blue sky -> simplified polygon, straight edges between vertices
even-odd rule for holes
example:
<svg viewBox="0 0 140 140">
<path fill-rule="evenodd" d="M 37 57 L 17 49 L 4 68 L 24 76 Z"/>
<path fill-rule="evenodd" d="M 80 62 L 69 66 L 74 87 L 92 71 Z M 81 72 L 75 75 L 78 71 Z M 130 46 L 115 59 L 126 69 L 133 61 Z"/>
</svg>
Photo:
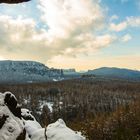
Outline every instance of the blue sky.
<svg viewBox="0 0 140 140">
<path fill-rule="evenodd" d="M 120 18 L 121 19 L 122 19 L 128 16 L 139 16 L 140 8 L 138 4 L 139 4 L 139 0 L 102 0 L 102 3 L 108 7 L 109 11 L 108 15 L 113 16 L 111 15 L 117 14 Z"/>
<path fill-rule="evenodd" d="M 92 69 L 103 66 L 128 68 L 140 70 L 140 4 L 140 0 L 50 0 L 32 0 L 32 1 L 25 3 L 14 5 L 0 4 L 0 60 L 8 60 L 6 59 L 14 60 L 30 60 L 39 61 L 46 64 L 50 67 L 61 68 L 76 68 L 79 72 L 79 70 L 83 70 Z"/>
</svg>

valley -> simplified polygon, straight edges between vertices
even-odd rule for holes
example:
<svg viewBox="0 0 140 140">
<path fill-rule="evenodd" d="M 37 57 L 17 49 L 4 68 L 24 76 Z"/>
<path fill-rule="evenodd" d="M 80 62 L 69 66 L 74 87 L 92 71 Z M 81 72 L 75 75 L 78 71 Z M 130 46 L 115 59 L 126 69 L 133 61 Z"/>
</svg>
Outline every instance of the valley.
<svg viewBox="0 0 140 140">
<path fill-rule="evenodd" d="M 110 120 L 119 121 L 120 117 L 119 115 L 123 117 L 128 113 L 130 117 L 129 117 L 127 121 L 131 121 L 135 117 L 132 115 L 136 114 L 135 118 L 139 113 L 140 89 L 140 82 L 118 80 L 98 78 L 85 77 L 85 78 L 72 79 L 54 82 L 40 83 L 31 83 L 14 85 L 0 85 L 0 92 L 10 91 L 15 94 L 17 98 L 22 105 L 22 107 L 28 108 L 33 114 L 42 126 L 46 126 L 51 123 L 61 118 L 65 121 L 67 125 L 73 129 L 78 131 L 82 131 L 82 133 L 86 135 L 89 140 L 94 140 L 101 139 L 109 137 L 113 137 L 114 133 L 119 133 L 120 129 L 124 128 L 119 128 L 124 122 L 120 122 L 120 126 L 115 124 Z M 135 130 L 139 129 L 138 125 L 139 125 L 140 121 L 138 117 L 135 123 L 128 126 L 128 131 L 133 131 L 132 127 L 136 127 Z M 103 129 L 106 131 L 111 128 L 114 129 L 113 134 L 107 133 L 106 136 L 103 136 Z M 139 131 L 131 134 L 131 138 L 132 137 L 139 135 Z M 120 111 L 125 114 L 119 114 L 114 116 L 113 114 L 119 113 Z M 108 123 L 106 122 L 110 123 L 104 128 L 104 123 Z M 99 130 L 96 125 L 101 125 Z M 135 107 L 137 108 L 136 112 L 132 113 L 135 109 Z M 127 136 L 125 133 L 119 135 Z M 134 104 L 137 104 L 136 107 Z"/>
</svg>

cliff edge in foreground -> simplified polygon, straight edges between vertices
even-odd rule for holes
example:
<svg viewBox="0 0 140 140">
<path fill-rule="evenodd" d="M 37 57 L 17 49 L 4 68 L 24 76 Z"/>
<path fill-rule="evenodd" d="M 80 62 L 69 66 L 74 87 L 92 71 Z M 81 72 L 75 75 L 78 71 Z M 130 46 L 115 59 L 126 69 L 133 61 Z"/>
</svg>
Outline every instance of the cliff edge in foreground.
<svg viewBox="0 0 140 140">
<path fill-rule="evenodd" d="M 6 93 L 0 93 L 0 139 L 3 140 L 85 140 L 85 138 L 79 133 L 81 132 L 76 132 L 67 127 L 65 123 L 62 119 L 60 119 L 54 123 L 49 125 L 45 128 L 42 128 L 40 124 L 39 124 L 31 113 L 28 109 L 21 109 L 17 103 L 17 99 L 16 98 L 13 94 L 9 92 L 4 92 Z"/>
</svg>

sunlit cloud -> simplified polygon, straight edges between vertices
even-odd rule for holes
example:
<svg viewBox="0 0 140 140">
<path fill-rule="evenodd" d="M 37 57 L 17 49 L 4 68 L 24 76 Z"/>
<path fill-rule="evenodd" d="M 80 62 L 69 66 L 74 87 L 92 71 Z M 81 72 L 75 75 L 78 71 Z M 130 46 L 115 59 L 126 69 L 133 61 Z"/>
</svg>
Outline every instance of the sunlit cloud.
<svg viewBox="0 0 140 140">
<path fill-rule="evenodd" d="M 140 17 L 127 17 L 126 20 L 117 24 L 113 23 L 110 24 L 110 30 L 118 32 L 122 31 L 128 28 L 129 27 L 139 27 L 140 25 Z"/>
<path fill-rule="evenodd" d="M 93 60 L 103 64 L 103 61 L 98 61 L 98 59 L 95 60 L 94 55 L 95 54 L 104 50 L 109 50 L 112 46 L 116 45 L 117 48 L 122 47 L 117 44 L 125 43 L 134 39 L 133 34 L 129 34 L 128 29 L 131 28 L 140 28 L 140 17 L 134 17 L 136 16 L 129 17 L 129 16 L 124 19 L 117 13 L 113 13 L 109 18 L 107 12 L 102 4 L 102 0 L 40 0 L 37 2 L 33 3 L 33 8 L 31 3 L 29 6 L 24 5 L 23 7 L 21 4 L 21 10 L 18 15 L 16 10 L 12 8 L 4 14 L 0 14 L 0 60 L 6 59 L 23 60 L 34 60 L 42 62 L 50 65 L 55 67 L 57 63 L 64 62 L 61 66 L 65 64 L 75 67 L 82 61 L 88 64 L 87 61 L 91 62 Z M 87 65 L 82 67 L 86 68 L 90 66 Z M 16 9 L 20 10 L 20 5 Z M 36 9 L 38 13 L 33 13 Z M 71 63 L 75 60 L 74 64 Z M 9 4 L 7 9 L 10 7 Z M 6 9 L 6 7 L 3 8 Z"/>
<path fill-rule="evenodd" d="M 38 6 L 39 8 L 43 13 L 42 19 L 49 27 L 48 33 L 53 36 L 60 36 L 64 37 L 69 35 L 72 32 L 83 32 L 97 29 L 98 25 L 100 27 L 102 23 L 104 15 L 103 16 L 103 11 L 99 4 L 97 0 L 77 0 L 79 1 L 73 0 L 49 0 L 43 1 L 45 0 L 40 0 L 40 5 Z"/>
<path fill-rule="evenodd" d="M 120 18 L 116 15 L 112 15 L 114 16 L 111 16 L 110 21 L 111 22 L 115 20 L 118 20 Z"/>
<path fill-rule="evenodd" d="M 17 19 L 10 16 L 5 16 L 7 15 L 0 16 L 0 46 L 1 44 L 0 50 L 5 58 L 10 56 L 14 59 L 24 59 L 22 58 L 31 59 L 36 59 L 45 62 L 49 59 L 57 55 L 62 55 L 66 54 L 70 57 L 75 57 L 80 54 L 87 55 L 96 51 L 100 49 L 108 46 L 115 41 L 116 37 L 113 35 L 106 33 L 107 34 L 96 35 L 96 31 L 100 30 L 104 23 L 104 15 L 99 2 L 98 1 L 84 0 L 79 0 L 78 2 L 74 0 L 68 1 L 70 0 L 56 0 L 48 1 L 40 0 L 40 5 L 38 5 L 39 9 L 42 11 L 42 15 L 41 19 L 48 27 L 48 29 L 40 28 L 38 29 L 35 21 L 31 18 L 24 18 L 20 15 Z"/>
<path fill-rule="evenodd" d="M 127 28 L 127 23 L 125 22 L 124 22 L 117 24 L 111 23 L 110 26 L 110 30 L 118 32 L 123 30 Z"/>
<path fill-rule="evenodd" d="M 127 42 L 131 40 L 132 38 L 133 37 L 129 34 L 127 34 L 123 36 L 122 39 L 123 42 Z"/>
</svg>

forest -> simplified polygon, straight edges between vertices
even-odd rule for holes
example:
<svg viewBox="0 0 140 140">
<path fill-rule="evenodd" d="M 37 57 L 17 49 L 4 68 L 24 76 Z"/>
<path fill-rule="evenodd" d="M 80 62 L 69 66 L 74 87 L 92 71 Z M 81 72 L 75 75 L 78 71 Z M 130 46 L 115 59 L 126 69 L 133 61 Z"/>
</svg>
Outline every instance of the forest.
<svg viewBox="0 0 140 140">
<path fill-rule="evenodd" d="M 64 120 L 68 126 L 75 130 L 80 131 L 87 137 L 87 140 L 139 140 L 140 138 L 140 83 L 138 82 L 127 81 L 111 79 L 103 79 L 91 77 L 83 77 L 81 78 L 54 82 L 40 83 L 33 83 L 14 85 L 0 85 L 0 91 L 2 92 L 9 91 L 15 94 L 21 106 L 27 108 L 31 110 L 33 114 L 41 124 L 42 126 L 46 126 L 60 118 L 64 119 Z"/>
</svg>

